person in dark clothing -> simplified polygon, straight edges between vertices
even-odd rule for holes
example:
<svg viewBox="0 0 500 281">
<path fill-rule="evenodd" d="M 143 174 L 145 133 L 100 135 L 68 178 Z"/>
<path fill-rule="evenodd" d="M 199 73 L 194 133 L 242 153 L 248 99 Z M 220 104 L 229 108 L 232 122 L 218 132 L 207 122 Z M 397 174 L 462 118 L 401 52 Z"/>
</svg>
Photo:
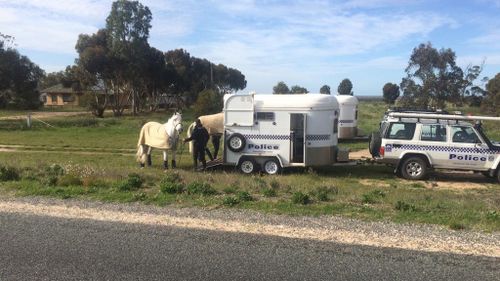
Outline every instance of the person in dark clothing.
<svg viewBox="0 0 500 281">
<path fill-rule="evenodd" d="M 205 152 L 207 143 L 208 143 L 209 137 L 208 131 L 203 127 L 201 122 L 198 118 L 196 121 L 196 125 L 190 138 L 185 138 L 184 143 L 191 141 L 193 141 L 193 157 L 194 169 L 197 169 L 198 164 L 198 160 L 202 163 L 204 171 L 206 168 Z"/>
</svg>

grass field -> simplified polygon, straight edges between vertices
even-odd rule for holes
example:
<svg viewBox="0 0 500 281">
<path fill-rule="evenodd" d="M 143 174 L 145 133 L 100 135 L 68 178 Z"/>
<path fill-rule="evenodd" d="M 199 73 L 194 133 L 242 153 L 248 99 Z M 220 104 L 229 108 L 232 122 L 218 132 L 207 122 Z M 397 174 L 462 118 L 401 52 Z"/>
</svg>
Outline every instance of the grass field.
<svg viewBox="0 0 500 281">
<path fill-rule="evenodd" d="M 178 157 L 179 170 L 162 171 L 161 153 L 154 153 L 153 168 L 139 169 L 134 157 L 138 133 L 142 124 L 152 120 L 165 122 L 170 115 L 166 113 L 157 113 L 146 116 L 96 119 L 89 116 L 79 116 L 49 119 L 54 129 L 37 122 L 32 129 L 27 129 L 23 121 L 0 120 L 0 149 L 7 150 L 0 153 L 0 192 L 17 196 L 38 195 L 65 198 L 86 198 L 105 201 L 126 202 L 138 201 L 148 204 L 184 206 L 197 206 L 209 208 L 246 208 L 266 212 L 293 215 L 336 215 L 369 220 L 389 220 L 397 222 L 424 223 L 444 225 L 453 229 L 471 229 L 487 231 L 500 231 L 500 186 L 492 181 L 476 175 L 465 175 L 458 179 L 470 187 L 455 189 L 454 178 L 439 175 L 428 181 L 410 182 L 395 177 L 391 167 L 367 164 L 351 167 L 331 167 L 319 169 L 294 169 L 277 176 L 257 175 L 246 176 L 229 169 L 200 173 L 191 172 L 191 159 L 187 152 L 187 146 Z M 360 126 L 365 133 L 375 130 L 385 109 L 383 103 L 360 103 Z M 366 149 L 367 143 L 346 143 L 353 149 Z M 489 131 L 498 136 L 500 129 L 487 123 Z M 186 127 L 193 118 L 186 112 L 184 118 Z"/>
</svg>

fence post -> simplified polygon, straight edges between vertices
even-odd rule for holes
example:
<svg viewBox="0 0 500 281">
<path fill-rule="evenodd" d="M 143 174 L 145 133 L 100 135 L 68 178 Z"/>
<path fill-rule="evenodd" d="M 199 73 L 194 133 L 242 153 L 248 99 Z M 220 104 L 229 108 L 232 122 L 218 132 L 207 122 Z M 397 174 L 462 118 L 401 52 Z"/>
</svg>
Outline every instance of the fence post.
<svg viewBox="0 0 500 281">
<path fill-rule="evenodd" d="M 28 113 L 27 118 L 27 127 L 30 128 L 31 128 L 32 124 L 32 120 L 31 113 Z"/>
</svg>

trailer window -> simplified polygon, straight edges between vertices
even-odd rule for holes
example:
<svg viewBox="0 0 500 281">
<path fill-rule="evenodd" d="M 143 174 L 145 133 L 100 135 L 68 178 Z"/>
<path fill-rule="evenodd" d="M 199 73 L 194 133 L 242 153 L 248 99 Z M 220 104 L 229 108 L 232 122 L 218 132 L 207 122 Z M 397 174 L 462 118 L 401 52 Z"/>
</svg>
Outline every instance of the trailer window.
<svg viewBox="0 0 500 281">
<path fill-rule="evenodd" d="M 275 120 L 275 116 L 274 112 L 257 112 L 256 114 L 256 118 L 254 118 L 258 121 L 273 121 Z"/>
<path fill-rule="evenodd" d="M 338 118 L 336 118 L 334 119 L 333 132 L 334 134 L 338 133 Z"/>
</svg>

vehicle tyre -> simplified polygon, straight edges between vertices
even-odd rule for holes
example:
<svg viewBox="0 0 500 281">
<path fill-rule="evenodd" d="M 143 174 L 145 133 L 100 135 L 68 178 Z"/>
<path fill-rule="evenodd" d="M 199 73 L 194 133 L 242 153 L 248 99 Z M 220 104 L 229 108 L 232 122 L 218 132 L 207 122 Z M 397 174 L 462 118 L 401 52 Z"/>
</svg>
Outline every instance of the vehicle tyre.
<svg viewBox="0 0 500 281">
<path fill-rule="evenodd" d="M 238 133 L 235 133 L 230 136 L 229 137 L 227 141 L 228 147 L 231 151 L 235 152 L 239 152 L 243 150 L 244 149 L 246 145 L 246 141 L 244 136 L 243 135 Z"/>
<path fill-rule="evenodd" d="M 382 140 L 381 136 L 379 132 L 372 132 L 370 136 L 369 137 L 369 151 L 373 158 L 381 156 L 380 155 L 380 151 L 379 151 L 382 141 Z"/>
<path fill-rule="evenodd" d="M 262 170 L 266 173 L 270 175 L 274 175 L 280 173 L 281 171 L 281 166 L 278 160 L 276 159 L 271 159 L 265 162 Z"/>
<path fill-rule="evenodd" d="M 400 167 L 403 178 L 410 180 L 419 180 L 423 179 L 427 176 L 428 170 L 427 164 L 425 160 L 419 157 L 410 157 L 404 161 L 401 167 Z"/>
<path fill-rule="evenodd" d="M 250 174 L 256 171 L 256 162 L 252 159 L 247 158 L 242 160 L 241 161 L 239 165 L 239 169 L 242 173 L 246 174 Z"/>
</svg>

